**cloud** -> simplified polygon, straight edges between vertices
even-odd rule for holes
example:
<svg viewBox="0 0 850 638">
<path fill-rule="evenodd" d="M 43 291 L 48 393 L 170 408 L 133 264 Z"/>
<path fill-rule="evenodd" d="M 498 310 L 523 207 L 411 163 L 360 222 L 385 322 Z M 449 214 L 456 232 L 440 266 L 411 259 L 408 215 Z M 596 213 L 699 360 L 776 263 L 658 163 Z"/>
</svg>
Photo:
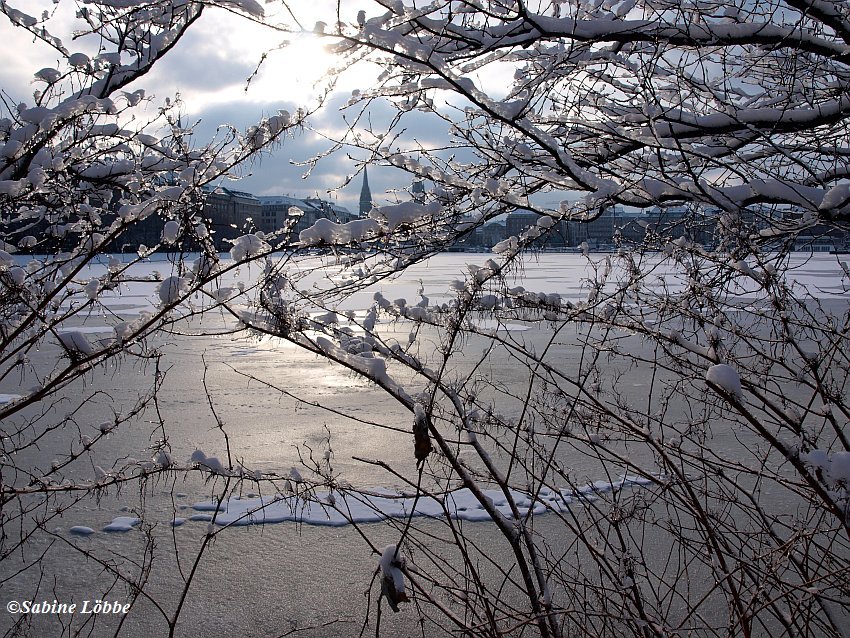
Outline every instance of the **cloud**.
<svg viewBox="0 0 850 638">
<path fill-rule="evenodd" d="M 36 41 L 33 35 L 21 27 L 13 26 L 4 16 L 0 15 L 0 39 L 3 43 L 3 62 L 0 66 L 0 87 L 17 102 L 23 100 L 31 104 L 33 92 L 44 85 L 43 83 L 33 84 L 33 74 L 44 67 L 56 67 L 59 56 L 56 51 L 40 41 Z"/>
<path fill-rule="evenodd" d="M 304 165 L 312 158 L 326 153 L 345 132 L 348 126 L 339 108 L 348 100 L 348 93 L 339 93 L 332 96 L 327 105 L 308 120 L 311 127 L 287 136 L 281 145 L 268 154 L 240 167 L 241 178 L 233 187 L 260 195 L 285 194 L 296 197 L 318 196 L 333 199 L 352 210 L 358 210 L 362 179 L 360 172 L 369 152 L 352 145 L 344 146 L 336 152 L 318 161 L 314 167 Z M 282 108 L 294 110 L 294 103 L 283 101 L 261 102 L 225 101 L 208 105 L 185 123 L 196 124 L 193 139 L 196 145 L 207 143 L 214 137 L 219 126 L 226 123 L 243 130 Z M 389 203 L 408 196 L 402 192 L 411 185 L 411 176 L 398 168 L 370 164 L 368 169 L 370 186 L 375 204 Z M 421 113 L 409 119 L 407 143 L 412 143 L 412 135 L 424 140 L 433 137 L 429 142 L 445 145 L 447 138 Z M 377 101 L 371 104 L 370 116 L 374 122 L 389 120 L 393 109 L 385 102 Z"/>
<path fill-rule="evenodd" d="M 178 46 L 165 57 L 163 63 L 159 64 L 144 78 L 143 83 L 172 92 L 177 90 L 184 92 L 208 94 L 231 89 L 240 90 L 245 86 L 259 59 L 259 55 L 252 59 L 247 56 L 232 55 L 214 39 L 210 39 L 210 33 L 199 30 L 194 32 L 190 30 Z"/>
<path fill-rule="evenodd" d="M 172 51 L 130 89 L 143 88 L 156 98 L 146 114 L 152 117 L 165 98 L 181 93 L 185 124 L 198 123 L 193 141 L 198 146 L 214 138 L 219 125 L 231 124 L 242 130 L 280 109 L 294 110 L 311 102 L 312 84 L 331 61 L 316 40 L 307 35 L 289 34 L 255 24 L 222 10 L 207 10 Z M 315 195 L 335 197 L 342 204 L 357 211 L 362 178 L 358 174 L 369 152 L 350 144 L 322 160 L 311 170 L 301 164 L 332 146 L 332 142 L 309 130 L 291 136 L 275 151 L 240 168 L 244 177 L 234 187 L 258 194 L 288 194 L 302 197 Z M 4 37 L 4 64 L 0 66 L 0 87 L 17 100 L 32 98 L 32 73 L 45 66 L 56 66 L 57 52 L 34 40 L 30 34 L 0 18 L 0 37 Z M 354 88 L 365 90 L 373 86 L 379 70 L 374 66 L 362 64 L 344 74 L 325 108 L 310 118 L 311 126 L 332 138 L 341 139 L 356 116 L 354 109 L 341 110 Z M 442 147 L 448 144 L 448 126 L 439 119 L 411 111 L 405 119 L 404 147 Z M 408 188 L 412 177 L 397 168 L 369 165 L 369 179 L 375 203 L 386 203 L 406 195 L 392 192 Z M 375 100 L 358 126 L 370 121 L 376 133 L 386 129 L 396 112 L 387 101 Z M 56 16 L 55 31 L 58 36 L 80 26 L 70 13 Z M 336 5 L 325 0 L 312 0 L 311 9 L 318 17 L 320 9 L 333 12 Z M 264 53 L 272 51 L 246 92 L 246 82 Z M 91 44 L 85 37 L 68 45 L 74 50 Z M 275 50 L 285 38 L 294 44 L 290 48 Z M 144 121 L 144 111 L 137 121 Z"/>
</svg>

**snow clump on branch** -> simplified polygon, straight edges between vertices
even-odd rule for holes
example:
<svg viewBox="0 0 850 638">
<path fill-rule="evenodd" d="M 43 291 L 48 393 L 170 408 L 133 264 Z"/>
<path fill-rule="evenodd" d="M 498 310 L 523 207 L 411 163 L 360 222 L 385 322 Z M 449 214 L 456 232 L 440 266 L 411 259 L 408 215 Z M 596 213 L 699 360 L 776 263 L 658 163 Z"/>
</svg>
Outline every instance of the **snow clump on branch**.
<svg viewBox="0 0 850 638">
<path fill-rule="evenodd" d="M 743 397 L 742 387 L 740 377 L 737 371 L 727 364 L 717 364 L 708 368 L 705 377 L 708 382 L 718 387 L 723 391 L 737 400 L 741 400 Z"/>
<path fill-rule="evenodd" d="M 236 239 L 233 246 L 230 251 L 231 258 L 236 262 L 241 262 L 258 256 L 271 251 L 271 246 L 266 242 L 257 234 L 247 234 Z"/>
</svg>

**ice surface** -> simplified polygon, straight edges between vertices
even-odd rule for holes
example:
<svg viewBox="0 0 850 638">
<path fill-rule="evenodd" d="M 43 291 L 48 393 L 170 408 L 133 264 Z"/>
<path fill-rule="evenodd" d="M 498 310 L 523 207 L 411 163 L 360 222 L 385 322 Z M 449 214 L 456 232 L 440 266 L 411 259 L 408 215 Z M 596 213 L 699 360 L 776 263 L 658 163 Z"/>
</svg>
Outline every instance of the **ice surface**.
<svg viewBox="0 0 850 638">
<path fill-rule="evenodd" d="M 113 332 L 114 328 L 110 326 L 102 325 L 88 325 L 84 326 L 73 327 L 73 331 L 82 334 L 107 334 Z M 61 333 L 70 331 L 70 329 L 61 324 L 56 328 L 61 335 Z"/>
<path fill-rule="evenodd" d="M 379 289 L 387 299 L 401 298 L 416 299 L 423 283 L 431 306 L 456 298 L 456 291 L 450 290 L 449 283 L 465 271 L 470 256 L 466 253 L 439 255 L 411 268 L 402 276 L 392 280 L 384 280 L 375 286 L 344 301 L 336 310 L 355 310 L 366 313 L 371 305 L 374 292 Z M 130 266 L 125 274 L 130 281 L 113 290 L 99 290 L 98 303 L 125 322 L 146 312 L 156 312 L 165 299 L 173 300 L 185 283 L 176 278 L 166 283 L 160 273 L 172 271 L 173 265 L 167 261 L 165 254 L 155 253 L 150 256 L 150 260 Z M 562 303 L 579 303 L 587 299 L 587 279 L 592 276 L 592 268 L 589 262 L 604 256 L 589 252 L 590 260 L 578 254 L 544 254 L 525 261 L 522 269 L 521 282 L 525 288 L 559 295 Z M 788 278 L 809 289 L 810 293 L 821 300 L 846 296 L 840 281 L 846 276 L 834 255 L 798 253 L 791 256 Z M 657 278 L 643 282 L 647 288 L 664 285 L 672 294 L 684 290 L 688 284 L 659 254 L 658 263 L 651 261 L 646 268 Z M 89 265 L 79 276 L 87 281 L 108 275 L 109 270 L 124 266 L 121 254 L 109 258 L 114 267 L 106 263 Z M 216 280 L 215 286 L 229 292 L 224 298 L 235 295 L 239 278 L 246 274 L 232 271 Z M 18 257 L 0 253 L 0 266 L 25 265 L 32 256 Z M 220 255 L 219 268 L 225 269 L 234 264 L 227 253 Z M 250 251 L 252 239 L 242 239 L 236 252 Z M 92 328 L 72 326 L 68 323 L 63 329 L 85 332 L 101 332 Z M 753 291 L 741 290 L 738 298 L 745 299 L 751 292 L 755 294 L 760 284 L 751 280 Z M 85 292 L 81 288 L 78 299 L 62 303 L 64 308 L 83 299 Z M 197 259 L 198 255 L 185 255 L 189 266 Z M 509 281 L 510 286 L 516 286 L 520 281 Z M 615 281 L 617 265 L 610 280 Z M 259 276 L 263 269 L 257 269 L 254 276 Z"/>
<path fill-rule="evenodd" d="M 95 530 L 89 527 L 83 526 L 72 526 L 69 531 L 70 533 L 78 535 L 87 536 L 95 533 Z"/>
</svg>

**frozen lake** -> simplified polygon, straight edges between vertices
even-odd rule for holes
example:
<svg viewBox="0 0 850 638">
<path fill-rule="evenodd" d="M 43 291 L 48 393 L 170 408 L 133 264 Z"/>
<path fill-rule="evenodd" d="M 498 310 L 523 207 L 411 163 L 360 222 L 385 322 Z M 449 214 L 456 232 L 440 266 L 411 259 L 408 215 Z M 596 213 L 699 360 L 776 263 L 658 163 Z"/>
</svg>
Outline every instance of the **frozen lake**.
<svg viewBox="0 0 850 638">
<path fill-rule="evenodd" d="M 100 459 L 108 472 L 113 459 L 147 459 L 156 440 L 167 439 L 176 464 L 187 465 L 196 451 L 244 466 L 247 471 L 284 476 L 311 463 L 310 454 L 339 479 L 358 487 L 391 490 L 405 487 L 402 479 L 356 459 L 382 459 L 411 479 L 416 474 L 409 433 L 410 414 L 380 390 L 342 369 L 279 339 L 175 334 L 162 338 L 161 386 L 155 413 L 147 412 L 121 426 L 99 442 L 92 466 L 74 467 L 67 476 L 81 481 L 95 477 Z M 297 635 L 358 635 L 366 612 L 366 597 L 377 560 L 353 525 L 329 526 L 330 516 L 317 509 L 300 517 L 323 525 L 287 523 L 219 528 L 196 576 L 175 635 L 273 636 L 331 621 L 335 622 Z M 153 599 L 140 598 L 121 629 L 124 636 L 165 635 L 168 629 L 158 605 L 170 609 L 210 523 L 210 495 L 225 493 L 249 505 L 266 496 L 221 477 L 208 482 L 176 475 L 149 480 L 142 494 L 132 487 L 85 499 L 52 517 L 27 550 L 34 553 L 54 544 L 74 544 L 85 552 L 52 549 L 42 565 L 47 581 L 35 568 L 16 574 L 15 557 L 4 561 L 2 593 L 6 600 L 29 595 L 38 582 L 39 595 L 51 600 L 85 599 L 111 583 L 106 564 L 133 571 L 131 563 L 144 555 L 146 537 L 156 541 L 151 569 L 137 569 Z M 30 466 L 45 468 L 85 436 L 95 436 L 103 423 L 131 412 L 140 392 L 148 390 L 155 370 L 128 362 L 89 374 L 79 391 L 100 390 L 78 407 L 71 391 L 67 403 L 76 426 L 45 445 L 22 452 Z M 451 281 L 464 278 L 469 263 L 482 265 L 489 255 L 447 253 L 408 269 L 402 277 L 380 283 L 346 300 L 338 309 L 364 314 L 377 290 L 389 299 L 417 300 L 420 289 L 433 301 L 452 299 Z M 158 284 L 145 278 L 171 275 L 169 262 L 156 260 L 133 269 L 138 282 L 102 297 L 103 312 L 70 322 L 67 328 L 93 340 L 112 336 L 114 326 L 156 309 Z M 590 265 L 581 254 L 544 254 L 528 259 L 520 276 L 525 290 L 555 293 L 575 303 L 587 297 Z M 824 301 L 847 305 L 839 259 L 831 255 L 795 256 L 790 276 L 815 290 Z M 386 636 L 415 630 L 412 613 L 384 614 Z M 475 513 L 465 515 L 472 537 L 506 551 L 488 526 L 474 523 Z M 626 394 L 640 394 L 646 378 L 642 370 L 623 370 L 622 379 Z M 588 458 L 577 460 L 576 472 L 590 483 L 606 479 Z M 0 403 L 27 392 L 16 379 L 6 379 L 0 386 Z M 217 284 L 223 288 L 249 283 L 257 274 L 246 267 Z M 304 279 L 303 285 L 333 286 L 341 274 L 331 270 Z M 111 635 L 117 620 L 100 618 L 91 635 Z M 680 286 L 663 266 L 652 272 L 659 285 Z M 403 338 L 411 328 L 406 321 L 386 325 L 387 332 Z M 536 339 L 535 330 L 520 324 L 506 327 L 529 341 Z M 507 363 L 497 374 L 507 388 L 517 380 Z M 121 583 L 108 593 L 111 600 L 127 600 L 127 587 Z M 124 531 L 103 531 L 117 517 L 126 517 Z M 47 619 L 35 617 L 32 635 L 44 635 Z M 0 631 L 9 630 L 14 616 L 0 615 Z M 182 325 L 187 332 L 203 332 L 204 325 Z M 217 329 L 236 323 L 226 318 L 213 322 Z M 385 529 L 386 543 L 395 542 L 396 531 Z M 564 344 L 563 356 L 569 358 L 572 346 Z M 100 274 L 95 266 L 82 279 Z M 280 514 L 269 521 L 288 520 Z"/>
</svg>

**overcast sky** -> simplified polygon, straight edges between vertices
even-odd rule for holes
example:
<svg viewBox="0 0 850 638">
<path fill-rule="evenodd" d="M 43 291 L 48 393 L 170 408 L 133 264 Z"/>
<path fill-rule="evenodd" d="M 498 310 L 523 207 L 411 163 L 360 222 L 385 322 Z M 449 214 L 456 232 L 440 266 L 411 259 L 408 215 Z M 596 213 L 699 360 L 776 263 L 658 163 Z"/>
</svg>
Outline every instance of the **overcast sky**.
<svg viewBox="0 0 850 638">
<path fill-rule="evenodd" d="M 242 129 L 281 109 L 293 110 L 313 103 L 315 92 L 313 86 L 331 60 L 324 52 L 318 40 L 310 36 L 292 36 L 252 24 L 223 10 L 209 10 L 187 35 L 139 85 L 160 105 L 164 98 L 180 92 L 188 124 L 198 122 L 196 144 L 202 143 L 224 122 Z M 364 158 L 362 151 L 341 152 L 321 162 L 307 179 L 301 178 L 306 169 L 293 164 L 327 148 L 329 143 L 309 131 L 287 142 L 271 156 L 245 169 L 246 176 L 232 187 L 259 195 L 287 194 L 297 197 L 313 196 L 335 197 L 338 202 L 356 211 L 362 179 L 359 175 L 348 186 L 330 196 L 326 192 L 343 184 L 347 176 L 358 170 L 357 160 Z M 39 87 L 32 82 L 33 74 L 45 66 L 57 66 L 56 53 L 36 41 L 23 29 L 12 26 L 6 18 L 0 18 L 0 37 L 3 43 L 4 61 L 0 68 L 0 88 L 14 101 L 32 103 L 32 92 Z M 339 108 L 349 97 L 353 88 L 367 88 L 375 70 L 366 68 L 358 73 L 347 72 L 325 109 L 311 120 L 316 129 L 339 132 L 344 125 Z M 384 191 L 409 187 L 409 177 L 397 169 L 369 166 L 369 180 L 376 203 L 387 200 Z M 53 31 L 70 50 L 91 53 L 90 43 L 72 41 L 70 34 L 76 5 L 64 0 L 51 23 Z M 330 23 L 335 13 L 336 1 L 311 0 L 297 3 L 298 8 L 310 7 L 301 22 L 308 30 L 320 17 Z M 39 16 L 43 10 L 54 11 L 51 0 L 20 0 L 14 4 L 31 15 Z M 276 49 L 284 39 L 294 43 L 285 49 L 273 51 L 254 80 L 247 87 L 247 79 L 252 75 L 263 52 Z M 424 122 L 420 135 L 435 135 Z M 269 15 L 271 21 L 281 21 L 289 16 Z M 352 5 L 350 21 L 356 18 L 356 7 Z M 415 119 L 411 135 L 417 135 Z"/>
</svg>

